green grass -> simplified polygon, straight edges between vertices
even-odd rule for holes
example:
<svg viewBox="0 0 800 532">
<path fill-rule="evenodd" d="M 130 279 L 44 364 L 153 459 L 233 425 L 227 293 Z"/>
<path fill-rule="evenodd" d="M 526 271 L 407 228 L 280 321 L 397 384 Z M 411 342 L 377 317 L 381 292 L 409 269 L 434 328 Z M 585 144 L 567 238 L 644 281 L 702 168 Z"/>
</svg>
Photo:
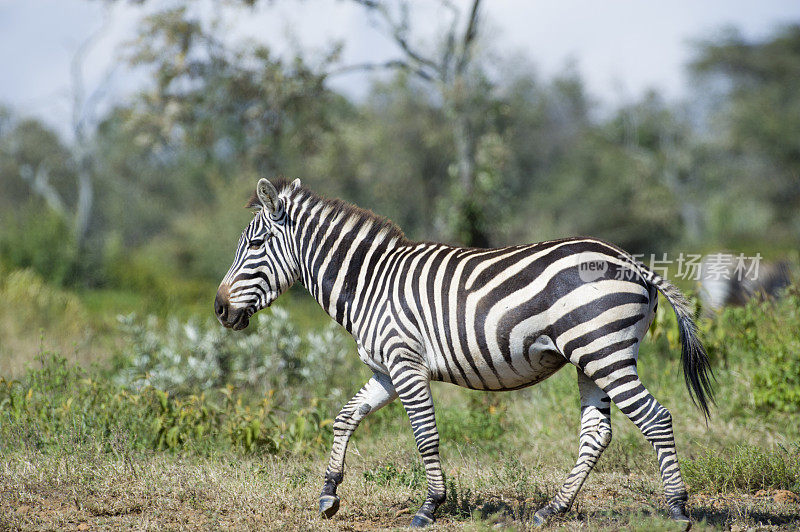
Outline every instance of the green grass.
<svg viewBox="0 0 800 532">
<path fill-rule="evenodd" d="M 682 468 L 686 480 L 694 491 L 709 493 L 749 492 L 754 493 L 759 490 L 778 489 L 800 492 L 800 444 L 795 444 L 790 448 L 780 447 L 769 449 L 746 444 L 736 444 L 721 450 L 708 449 L 695 458 L 683 461 Z"/>
<path fill-rule="evenodd" d="M 105 448 L 113 452 L 146 450 L 190 452 L 201 456 L 229 450 L 245 453 L 290 454 L 309 453 L 324 447 L 329 439 L 331 421 L 313 399 L 304 409 L 284 410 L 274 403 L 272 391 L 261 396 L 251 393 L 242 393 L 232 387 L 176 397 L 167 391 L 149 386 L 133 389 L 118 385 L 100 372 L 89 372 L 70 364 L 58 355 L 44 353 L 39 356 L 40 367 L 31 370 L 20 380 L 0 380 L 0 452 L 31 448 L 46 452 L 78 450 L 83 446 Z"/>
<path fill-rule="evenodd" d="M 121 330 L 115 316 L 146 303 L 140 294 L 121 291 L 53 291 L 34 276 L 24 281 L 0 283 L 0 289 L 25 308 L 17 309 L 49 337 L 78 338 L 90 329 L 91 344 L 72 343 L 60 349 L 67 357 L 49 355 L 36 363 L 30 353 L 42 352 L 41 341 L 25 338 L 25 330 L 0 309 L 0 326 L 5 327 L 4 345 L 29 346 L 9 351 L 22 366 L 0 383 L 0 529 L 75 528 L 83 522 L 93 528 L 119 528 L 146 521 L 156 528 L 258 528 L 283 526 L 293 529 L 360 529 L 404 527 L 424 497 L 424 475 L 405 412 L 398 401 L 365 419 L 350 443 L 341 512 L 331 521 L 321 522 L 314 513 L 331 439 L 329 420 L 370 375 L 350 344 L 339 344 L 340 333 L 324 338 L 321 348 L 303 336 L 331 322 L 310 297 L 294 290 L 280 301 L 294 329 L 273 310 L 265 311 L 246 334 L 224 333 L 217 340 L 226 349 L 247 338 L 258 341 L 252 364 L 284 352 L 282 362 L 256 385 L 243 380 L 196 389 L 192 385 L 163 389 L 124 379 L 127 352 L 166 357 L 216 351 L 184 330 L 191 319 L 199 332 L 219 330 L 202 302 L 176 303 L 137 339 Z M 768 376 L 782 375 L 787 361 L 799 339 L 795 294 L 782 301 L 729 310 L 702 329 L 714 360 L 718 403 L 707 426 L 687 395 L 680 369 L 679 350 L 665 312 L 661 333 L 643 343 L 638 365 L 643 383 L 672 413 L 678 453 L 691 494 L 689 506 L 698 530 L 763 525 L 790 530 L 800 526 L 800 508 L 771 499 L 773 490 L 800 490 L 800 436 L 791 380 L 783 380 L 784 388 L 770 388 Z M 450 496 L 438 515 L 440 530 L 529 529 L 533 512 L 556 493 L 574 462 L 578 441 L 579 407 L 575 368 L 566 367 L 544 383 L 516 392 L 490 394 L 439 383 L 432 384 L 442 442 L 441 453 Z M 666 517 L 655 453 L 632 423 L 615 408 L 612 413 L 613 439 L 569 513 L 551 524 L 553 529 L 675 530 Z M 340 348 L 348 353 L 332 367 L 324 364 Z M 328 368 L 307 376 L 302 369 L 313 357 L 313 368 Z M 48 307 L 48 301 L 74 308 L 70 314 Z M 781 408 L 770 408 L 764 397 L 783 400 Z M 174 329 L 163 326 L 168 317 L 181 318 Z M 282 383 L 273 396 L 265 383 Z M 268 331 L 281 327 L 280 339 Z"/>
</svg>

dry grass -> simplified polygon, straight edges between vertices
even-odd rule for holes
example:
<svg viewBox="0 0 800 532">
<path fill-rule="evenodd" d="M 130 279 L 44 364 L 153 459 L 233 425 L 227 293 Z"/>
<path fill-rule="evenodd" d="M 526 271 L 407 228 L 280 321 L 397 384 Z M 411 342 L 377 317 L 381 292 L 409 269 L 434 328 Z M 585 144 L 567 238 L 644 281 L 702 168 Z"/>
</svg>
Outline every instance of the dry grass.
<svg viewBox="0 0 800 532">
<path fill-rule="evenodd" d="M 86 447 L 74 454 L 44 455 L 34 451 L 15 452 L 5 457 L 0 468 L 0 528 L 25 530 L 182 529 L 364 530 L 405 528 L 423 496 L 424 488 L 395 481 L 377 482 L 364 474 L 391 463 L 401 470 L 409 469 L 416 457 L 406 442 L 388 441 L 372 445 L 369 453 L 350 453 L 348 475 L 340 490 L 342 509 L 331 521 L 320 520 L 315 512 L 325 458 L 244 457 L 225 455 L 208 458 L 157 453 L 127 455 L 92 451 Z M 549 467 L 533 468 L 502 455 L 493 457 L 473 448 L 444 459 L 450 485 L 449 500 L 439 513 L 436 530 L 479 530 L 493 528 L 530 529 L 532 513 L 556 491 L 566 471 Z M 570 514 L 550 524 L 552 529 L 575 530 L 597 529 L 679 530 L 666 516 L 657 476 L 603 472 L 591 476 Z M 800 504 L 777 502 L 768 495 L 733 494 L 691 497 L 688 506 L 699 530 L 737 527 L 795 531 L 800 525 Z"/>
<path fill-rule="evenodd" d="M 87 366 L 91 363 L 107 359 L 108 345 L 101 346 L 94 327 L 87 320 L 86 311 L 78 297 L 73 293 L 49 286 L 31 270 L 21 270 L 7 273 L 0 270 L 0 313 L 0 376 L 9 379 L 19 377 L 42 350 L 52 350 L 60 353 L 71 362 Z"/>
</svg>

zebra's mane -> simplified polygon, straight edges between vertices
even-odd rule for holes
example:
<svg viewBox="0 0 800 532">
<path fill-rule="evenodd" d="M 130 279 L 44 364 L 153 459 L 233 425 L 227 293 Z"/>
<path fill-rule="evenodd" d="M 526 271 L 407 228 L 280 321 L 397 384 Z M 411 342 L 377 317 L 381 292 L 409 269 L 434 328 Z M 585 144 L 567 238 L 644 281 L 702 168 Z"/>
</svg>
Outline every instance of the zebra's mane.
<svg viewBox="0 0 800 532">
<path fill-rule="evenodd" d="M 333 218 L 341 214 L 351 219 L 359 225 L 368 224 L 378 227 L 379 231 L 385 234 L 388 240 L 394 240 L 400 245 L 409 243 L 401 228 L 387 218 L 378 215 L 369 210 L 357 206 L 340 199 L 332 199 L 322 196 L 302 185 L 297 188 L 292 187 L 290 182 L 282 178 L 271 180 L 280 196 L 288 198 L 294 201 L 307 201 L 315 204 L 322 203 L 324 209 L 332 211 Z M 260 204 L 255 190 L 246 206 L 251 206 Z"/>
</svg>

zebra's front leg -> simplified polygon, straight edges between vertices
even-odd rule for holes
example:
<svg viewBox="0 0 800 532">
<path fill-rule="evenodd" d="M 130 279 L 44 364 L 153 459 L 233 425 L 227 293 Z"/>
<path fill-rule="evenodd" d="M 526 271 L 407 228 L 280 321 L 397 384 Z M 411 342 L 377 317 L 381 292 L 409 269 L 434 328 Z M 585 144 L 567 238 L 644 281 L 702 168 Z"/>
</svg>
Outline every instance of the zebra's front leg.
<svg viewBox="0 0 800 532">
<path fill-rule="evenodd" d="M 425 367 L 409 361 L 403 361 L 390 368 L 392 381 L 409 418 L 416 444 L 425 468 L 427 487 L 426 499 L 412 520 L 411 527 L 423 527 L 433 523 L 436 510 L 444 501 L 446 497 L 445 484 L 439 456 L 439 435 L 436 425 L 434 407 L 430 387 L 430 378 Z"/>
<path fill-rule="evenodd" d="M 570 508 L 582 485 L 604 450 L 611 443 L 612 433 L 610 421 L 610 397 L 601 389 L 578 368 L 578 381 L 581 403 L 581 424 L 579 440 L 579 449 L 577 461 L 564 484 L 556 496 L 544 507 L 538 510 L 534 516 L 534 525 L 539 526 L 544 524 L 549 517 L 565 512 Z"/>
<path fill-rule="evenodd" d="M 336 493 L 337 487 L 343 481 L 346 449 L 350 438 L 361 421 L 369 414 L 376 411 L 397 398 L 397 394 L 388 376 L 376 372 L 372 377 L 350 401 L 344 406 L 336 417 L 333 426 L 334 438 L 328 467 L 326 471 L 324 484 L 319 501 L 319 510 L 322 517 L 331 518 L 339 509 L 339 498 Z"/>
</svg>

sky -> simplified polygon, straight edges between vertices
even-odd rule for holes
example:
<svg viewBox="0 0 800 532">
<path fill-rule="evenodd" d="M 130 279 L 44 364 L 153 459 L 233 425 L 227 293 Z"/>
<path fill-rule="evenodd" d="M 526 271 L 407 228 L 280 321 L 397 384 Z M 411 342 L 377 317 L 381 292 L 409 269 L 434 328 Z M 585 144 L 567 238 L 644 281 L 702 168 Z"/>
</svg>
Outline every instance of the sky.
<svg viewBox="0 0 800 532">
<path fill-rule="evenodd" d="M 497 58 L 525 57 L 542 78 L 551 77 L 571 63 L 582 77 L 591 96 L 611 107 L 635 100 L 653 87 L 671 101 L 690 98 L 690 82 L 684 67 L 692 59 L 692 43 L 718 34 L 726 27 L 735 27 L 750 39 L 765 37 L 782 24 L 800 22 L 800 0 L 673 0 L 667 3 L 638 0 L 483 0 L 483 35 Z M 145 75 L 131 71 L 121 59 L 124 43 L 134 37 L 137 24 L 146 11 L 172 4 L 169 0 L 150 0 L 144 8 L 123 2 L 109 4 L 100 0 L 0 0 L 0 103 L 12 107 L 18 115 L 35 115 L 68 135 L 72 107 L 71 60 L 90 36 L 101 32 L 86 53 L 81 77 L 88 96 L 96 87 L 104 87 L 99 108 L 123 101 L 147 83 Z M 273 0 L 254 10 L 225 7 L 211 0 L 195 0 L 192 9 L 207 21 L 219 14 L 223 22 L 223 35 L 231 44 L 252 38 L 270 46 L 276 53 L 285 54 L 295 49 L 321 54 L 338 40 L 344 44 L 342 64 L 384 61 L 399 56 L 398 50 L 360 6 L 346 0 Z M 412 15 L 412 41 L 422 49 L 433 45 L 447 24 L 448 13 L 431 0 L 417 0 Z M 337 76 L 330 85 L 357 99 L 365 95 L 371 78 L 367 73 Z M 453 0 L 465 11 L 469 1 Z"/>
</svg>

